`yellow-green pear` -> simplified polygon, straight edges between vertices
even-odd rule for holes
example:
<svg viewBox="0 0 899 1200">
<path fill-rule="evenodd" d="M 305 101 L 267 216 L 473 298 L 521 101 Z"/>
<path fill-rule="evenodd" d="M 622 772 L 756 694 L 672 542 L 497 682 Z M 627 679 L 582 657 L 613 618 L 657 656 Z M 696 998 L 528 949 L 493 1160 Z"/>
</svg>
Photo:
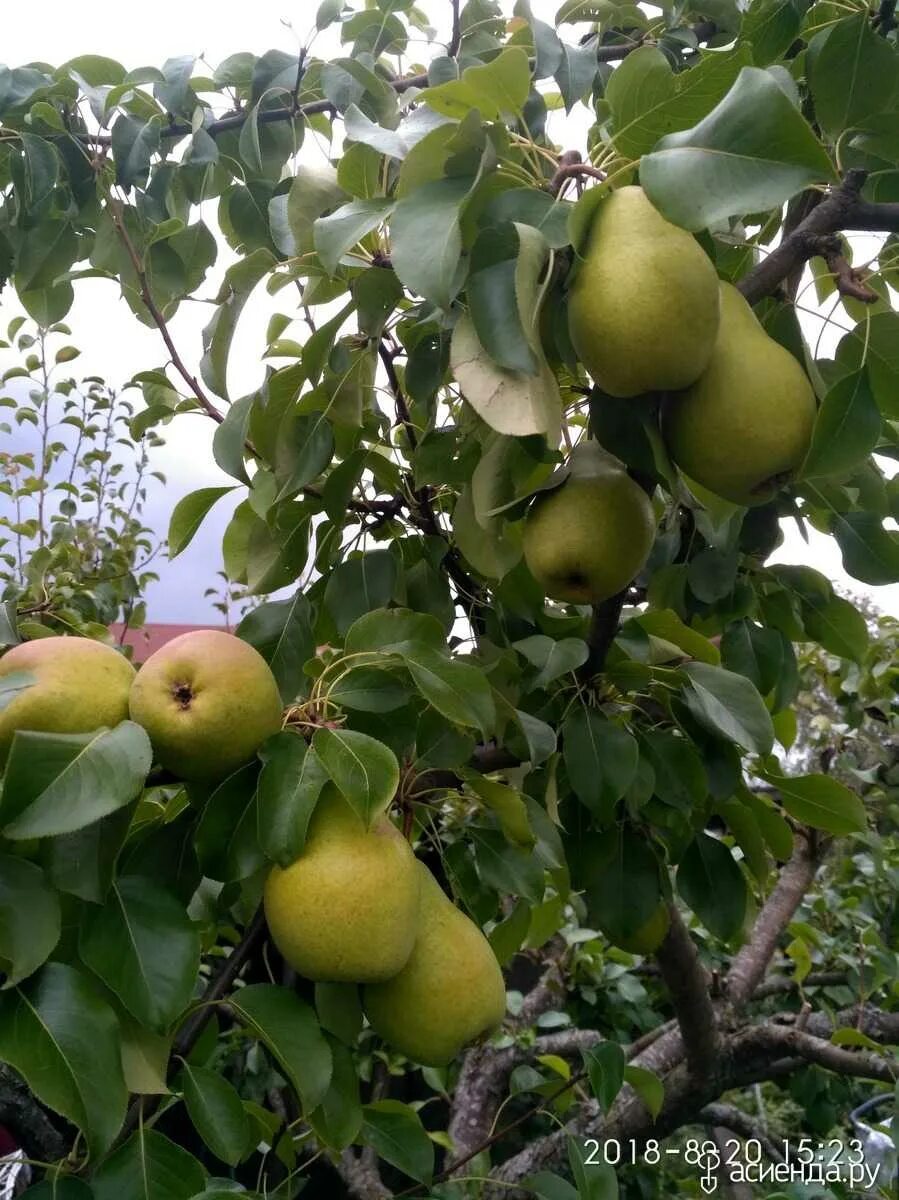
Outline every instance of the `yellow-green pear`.
<svg viewBox="0 0 899 1200">
<path fill-rule="evenodd" d="M 175 638 L 150 656 L 141 668 L 131 688 L 130 711 L 132 719 L 146 728 L 159 763 L 184 781 L 211 783 L 220 780 L 250 760 L 263 742 L 282 727 L 282 704 L 275 678 L 265 660 L 253 647 L 235 636 L 219 630 L 195 630 Z"/>
<path fill-rule="evenodd" d="M 799 470 L 809 447 L 816 411 L 814 392 L 804 370 L 792 354 L 766 334 L 746 300 L 733 285 L 721 283 L 722 321 L 708 368 L 690 389 L 668 401 L 663 417 L 664 435 L 671 457 L 690 479 L 734 504 L 749 506 L 766 504 Z"/>
<path fill-rule="evenodd" d="M 452 1061 L 464 1046 L 497 1028 L 505 1015 L 506 997 L 503 977 L 493 950 L 479 928 L 450 901 L 426 867 L 420 863 L 421 897 L 417 939 L 407 964 L 392 980 L 367 986 L 363 992 L 363 1007 L 374 1030 L 399 1052 L 421 1065 L 442 1066 Z"/>
<path fill-rule="evenodd" d="M 692 384 L 704 370 L 712 353 L 720 316 L 716 269 L 692 235 L 665 220 L 638 185 L 619 188 L 600 203 L 569 299 L 569 329 L 574 350 L 598 386 L 614 397 L 630 397 L 653 391 L 680 390 Z"/>
<path fill-rule="evenodd" d="M 418 926 L 420 877 L 410 845 L 386 815 L 378 816 L 368 828 L 339 791 L 328 786 L 316 806 L 302 853 L 288 868 L 272 868 L 265 886 L 264 902 L 269 931 L 284 959 L 306 978 L 320 982 L 365 982 L 389 979 L 403 968 L 412 952 Z"/>
<path fill-rule="evenodd" d="M 641 487 L 628 475 L 622 463 L 592 440 L 577 444 L 568 459 L 569 475 L 558 488 L 537 494 L 525 520 L 523 538 L 524 555 L 529 569 L 547 596 L 559 601 L 593 605 L 619 592 L 632 581 L 647 560 L 654 538 L 656 520 L 651 502 Z"/>
<path fill-rule="evenodd" d="M 0 762 L 5 761 L 14 733 L 19 729 L 64 734 L 89 732 L 102 727 L 113 727 L 128 717 L 128 696 L 135 674 L 134 668 L 122 654 L 106 644 L 87 638 L 71 636 L 51 636 L 16 645 L 0 659 L 0 677 L 21 673 L 31 675 L 33 683 L 0 712 Z"/>
</svg>

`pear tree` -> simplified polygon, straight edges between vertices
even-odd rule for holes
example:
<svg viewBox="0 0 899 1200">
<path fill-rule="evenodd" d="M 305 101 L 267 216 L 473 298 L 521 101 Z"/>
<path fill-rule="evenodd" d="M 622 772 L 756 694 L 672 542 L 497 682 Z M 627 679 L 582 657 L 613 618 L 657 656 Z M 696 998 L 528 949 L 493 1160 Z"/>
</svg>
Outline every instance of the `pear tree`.
<svg viewBox="0 0 899 1200">
<path fill-rule="evenodd" d="M 124 65 L 98 54 L 0 67 L 0 260 L 9 400 L 46 432 L 37 458 L 4 448 L 0 704 L 0 1124 L 27 1161 L 0 1165 L 35 1200 L 189 1200 L 340 1195 L 357 1200 L 621 1200 L 707 1192 L 768 1196 L 812 1181 L 830 1198 L 892 1185 L 852 1142 L 851 1108 L 896 1086 L 899 1037 L 899 837 L 895 620 L 873 617 L 781 544 L 793 528 L 839 555 L 846 575 L 872 589 L 899 582 L 899 307 L 899 50 L 894 1 L 726 0 L 670 7 L 567 0 L 554 16 L 529 0 L 322 0 L 300 42 L 212 64 L 177 51 L 162 63 Z M 221 550 L 225 583 L 251 600 L 234 634 L 188 634 L 133 672 L 106 626 L 142 617 L 142 480 L 157 440 L 184 437 L 219 468 L 222 482 L 177 496 L 167 534 L 172 567 L 217 504 L 231 505 Z M 85 277 L 104 282 L 159 344 L 119 387 L 57 382 L 47 365 Z M 63 454 L 46 415 L 57 401 L 92 451 L 54 511 Z M 109 444 L 94 445 L 125 413 L 137 482 L 109 482 Z M 248 303 L 269 312 L 264 344 L 253 345 L 241 318 Z M 260 360 L 255 389 L 234 394 L 236 356 Z M 196 342 L 178 313 L 199 299 L 211 312 Z M 108 565 L 100 586 L 78 568 L 84 546 Z"/>
</svg>

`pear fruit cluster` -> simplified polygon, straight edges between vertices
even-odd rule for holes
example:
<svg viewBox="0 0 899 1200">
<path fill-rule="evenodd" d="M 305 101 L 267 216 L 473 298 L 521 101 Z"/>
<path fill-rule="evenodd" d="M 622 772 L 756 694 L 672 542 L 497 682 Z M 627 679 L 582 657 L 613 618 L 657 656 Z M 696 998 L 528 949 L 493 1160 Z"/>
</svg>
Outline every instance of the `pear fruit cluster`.
<svg viewBox="0 0 899 1200">
<path fill-rule="evenodd" d="M 339 792 L 329 786 L 317 804 L 302 853 L 287 868 L 273 867 L 265 884 L 264 905 L 270 933 L 283 958 L 302 975 L 317 982 L 363 983 L 363 1006 L 373 1028 L 398 1051 L 422 1065 L 446 1066 L 466 1044 L 492 1031 L 502 1022 L 506 1004 L 504 980 L 494 953 L 479 928 L 452 903 L 385 814 L 367 825 Z"/>
<path fill-rule="evenodd" d="M 596 604 L 620 592 L 633 579 L 646 562 L 653 543 L 656 523 L 652 504 L 646 493 L 627 473 L 622 463 L 592 440 L 575 445 L 568 460 L 566 478 L 555 489 L 538 494 L 528 512 L 524 525 L 523 548 L 527 567 L 549 597 L 559 601 L 580 604 Z"/>
<path fill-rule="evenodd" d="M 23 690 L 0 713 L 0 762 L 5 762 L 15 731 L 24 730 L 61 734 L 87 733 L 131 719 L 144 727 L 152 744 L 156 761 L 186 782 L 216 783 L 252 758 L 263 741 L 281 729 L 282 705 L 274 675 L 260 653 L 239 638 L 219 630 L 196 630 L 176 638 L 151 655 L 138 673 L 121 652 L 104 643 L 77 636 L 48 636 L 16 646 L 0 658 L 0 678 L 22 674 Z"/>
<path fill-rule="evenodd" d="M 737 505 L 751 507 L 768 503 L 801 469 L 810 445 L 816 414 L 815 394 L 799 361 L 765 332 L 748 303 L 733 285 L 719 281 L 713 264 L 692 235 L 666 221 L 637 185 L 619 188 L 599 203 L 582 261 L 575 270 L 569 294 L 569 333 L 577 355 L 610 403 L 652 392 L 661 396 L 661 432 L 670 457 L 690 482 Z M 649 503 L 618 462 L 584 447 L 586 471 L 572 454 L 570 477 L 558 490 L 536 497 L 525 522 L 524 549 L 527 565 L 550 598 L 593 605 L 622 589 L 645 563 L 652 541 Z"/>
</svg>

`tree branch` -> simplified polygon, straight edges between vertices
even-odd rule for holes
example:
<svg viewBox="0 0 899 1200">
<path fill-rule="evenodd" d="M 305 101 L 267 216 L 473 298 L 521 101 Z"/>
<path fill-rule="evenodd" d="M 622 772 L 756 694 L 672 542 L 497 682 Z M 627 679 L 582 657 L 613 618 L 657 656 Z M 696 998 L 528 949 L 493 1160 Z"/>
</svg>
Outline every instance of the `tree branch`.
<svg viewBox="0 0 899 1200">
<path fill-rule="evenodd" d="M 655 954 L 674 1008 L 686 1053 L 688 1070 L 699 1078 L 714 1077 L 718 1056 L 718 1038 L 717 1017 L 709 995 L 708 979 L 694 944 L 676 906 L 669 904 L 670 924 L 668 933 Z"/>
<path fill-rule="evenodd" d="M 760 1122 L 734 1105 L 716 1102 L 704 1107 L 698 1114 L 699 1120 L 703 1123 L 715 1126 L 721 1126 L 740 1136 L 743 1140 L 757 1140 L 768 1158 L 775 1163 L 784 1161 L 782 1149 L 764 1128 Z"/>
<path fill-rule="evenodd" d="M 558 168 L 546 187 L 552 196 L 558 196 L 569 179 L 581 176 L 590 176 L 602 182 L 606 177 L 604 172 L 588 163 L 583 162 L 580 152 L 576 150 L 569 150 L 560 155 Z"/>
<path fill-rule="evenodd" d="M 750 304 L 754 304 L 772 292 L 810 258 L 821 252 L 821 241 L 844 230 L 863 230 L 877 232 L 899 232 L 899 203 L 874 203 L 863 200 L 860 195 L 868 172 L 854 169 L 848 171 L 840 185 L 831 189 L 822 201 L 815 206 L 793 231 L 786 234 L 779 245 L 761 262 L 739 281 L 738 287 Z"/>
<path fill-rule="evenodd" d="M 848 983 L 846 970 L 840 971 L 825 971 L 811 972 L 801 981 L 792 976 L 782 975 L 774 975 L 760 984 L 754 991 L 752 995 L 752 1000 L 758 1000 L 778 994 L 800 990 L 804 991 L 812 987 L 822 987 L 844 985 Z"/>
<path fill-rule="evenodd" d="M 45 1162 L 54 1162 L 65 1156 L 69 1147 L 67 1140 L 55 1126 L 23 1080 L 8 1065 L 0 1063 L 0 1123 L 8 1129 L 29 1158 Z"/>
<path fill-rule="evenodd" d="M 763 979 L 783 931 L 792 918 L 812 883 L 823 856 L 821 839 L 815 833 L 798 834 L 792 857 L 782 870 L 775 886 L 757 919 L 749 941 L 739 952 L 733 962 L 725 980 L 725 993 L 731 1005 L 737 1010 L 750 999 Z"/>
</svg>

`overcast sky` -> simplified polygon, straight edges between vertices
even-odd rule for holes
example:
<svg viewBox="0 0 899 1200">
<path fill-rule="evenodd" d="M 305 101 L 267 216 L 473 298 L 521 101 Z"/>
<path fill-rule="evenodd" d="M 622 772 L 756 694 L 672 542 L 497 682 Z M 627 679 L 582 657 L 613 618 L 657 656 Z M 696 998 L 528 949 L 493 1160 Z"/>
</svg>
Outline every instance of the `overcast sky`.
<svg viewBox="0 0 899 1200">
<path fill-rule="evenodd" d="M 238 49 L 260 54 L 273 47 L 294 51 L 308 39 L 318 0 L 289 4 L 275 0 L 257 0 L 252 5 L 222 4 L 215 7 L 157 0 L 138 23 L 133 7 L 104 5 L 101 19 L 86 21 L 84 8 L 54 0 L 47 0 L 30 16 L 27 7 L 5 24 L 1 52 L 7 66 L 39 60 L 55 65 L 84 52 L 107 55 L 130 67 L 161 64 L 166 58 L 184 54 L 202 56 L 213 66 Z M 113 384 L 121 384 L 139 370 L 163 365 L 166 355 L 156 331 L 139 325 L 110 281 L 87 279 L 76 284 L 76 301 L 67 319 L 83 356 L 73 365 L 82 374 L 100 374 Z M 161 581 L 148 595 L 150 621 L 219 622 L 203 593 L 220 567 L 220 540 L 231 506 L 227 497 L 205 524 L 192 546 L 173 564 L 160 563 Z M 200 416 L 181 416 L 163 433 L 168 445 L 154 457 L 154 464 L 168 476 L 168 486 L 153 493 L 146 513 L 149 525 L 164 533 L 172 506 L 181 496 L 198 487 L 229 481 L 215 468 L 211 453 L 212 423 Z M 260 359 L 267 322 L 273 311 L 288 311 L 289 290 L 272 297 L 259 288 L 244 313 L 236 335 L 229 370 L 230 395 L 240 396 L 260 384 L 265 369 Z M 809 563 L 844 588 L 868 595 L 884 610 L 899 613 L 899 585 L 874 589 L 845 577 L 834 540 L 812 532 L 808 547 L 790 523 L 776 561 Z M 184 303 L 170 325 L 174 340 L 189 367 L 196 371 L 201 352 L 200 332 L 212 313 L 208 305 Z M 553 135 L 564 148 L 582 146 L 589 119 L 583 107 L 568 118 L 554 116 Z M 447 36 L 449 6 L 446 0 L 427 0 L 422 4 L 443 36 Z M 200 294 L 209 298 L 216 293 L 219 276 L 231 260 L 226 247 Z M 9 288 L 0 296 L 0 330 L 19 310 Z M 532 0 L 534 14 L 551 22 L 559 0 Z M 337 50 L 336 37 L 318 38 L 313 52 L 325 56 Z M 821 329 L 821 321 L 805 315 L 806 333 L 814 343 Z M 826 352 L 841 334 L 832 326 L 824 329 L 822 346 Z M 874 250 L 874 239 L 859 239 L 856 261 Z M 427 58 L 429 51 L 424 44 L 411 57 Z M 10 364 L 0 352 L 3 370 Z M 513 0 L 503 0 L 511 14 Z"/>
</svg>

